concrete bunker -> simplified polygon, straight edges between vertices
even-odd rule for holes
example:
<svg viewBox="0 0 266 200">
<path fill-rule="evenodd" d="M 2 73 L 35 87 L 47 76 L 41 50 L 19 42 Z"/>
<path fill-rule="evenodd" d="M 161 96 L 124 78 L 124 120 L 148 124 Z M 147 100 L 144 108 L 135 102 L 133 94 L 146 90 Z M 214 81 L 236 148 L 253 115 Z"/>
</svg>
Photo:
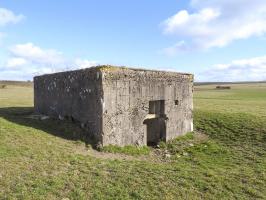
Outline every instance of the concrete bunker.
<svg viewBox="0 0 266 200">
<path fill-rule="evenodd" d="M 66 118 L 79 123 L 87 130 L 87 134 L 94 137 L 97 142 L 105 146 L 110 144 L 122 146 L 127 145 L 155 145 L 161 141 L 167 141 L 176 137 L 184 134 L 193 130 L 193 119 L 192 114 L 193 104 L 192 100 L 193 90 L 193 75 L 184 73 L 158 71 L 120 67 L 106 66 L 99 66 L 85 69 L 45 75 L 34 77 L 34 100 L 35 112 L 62 119 Z"/>
</svg>

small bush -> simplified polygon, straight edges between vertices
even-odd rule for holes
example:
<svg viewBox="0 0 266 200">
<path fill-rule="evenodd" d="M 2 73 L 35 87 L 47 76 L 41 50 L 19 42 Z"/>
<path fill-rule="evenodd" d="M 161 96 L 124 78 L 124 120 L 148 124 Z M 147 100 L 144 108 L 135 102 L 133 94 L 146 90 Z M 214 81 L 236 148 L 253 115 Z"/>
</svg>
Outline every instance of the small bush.
<svg viewBox="0 0 266 200">
<path fill-rule="evenodd" d="M 4 89 L 7 88 L 7 85 L 0 85 L 0 89 Z"/>
<path fill-rule="evenodd" d="M 231 86 L 216 86 L 216 89 L 231 89 Z"/>
</svg>

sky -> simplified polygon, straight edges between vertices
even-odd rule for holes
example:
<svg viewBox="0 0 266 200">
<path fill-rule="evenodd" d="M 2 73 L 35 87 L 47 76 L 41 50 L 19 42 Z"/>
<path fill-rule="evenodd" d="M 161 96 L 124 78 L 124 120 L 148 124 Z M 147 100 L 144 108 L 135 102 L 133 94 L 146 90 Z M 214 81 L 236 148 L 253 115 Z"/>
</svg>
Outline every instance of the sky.
<svg viewBox="0 0 266 200">
<path fill-rule="evenodd" d="M 0 0 L 0 80 L 32 80 L 33 76 L 61 71 L 79 69 L 104 64 L 151 69 L 193 73 L 196 81 L 259 81 L 266 80 L 266 0 L 177 0 L 136 0 L 132 1 L 118 0 L 47 0 L 43 1 L 29 0 Z"/>
</svg>

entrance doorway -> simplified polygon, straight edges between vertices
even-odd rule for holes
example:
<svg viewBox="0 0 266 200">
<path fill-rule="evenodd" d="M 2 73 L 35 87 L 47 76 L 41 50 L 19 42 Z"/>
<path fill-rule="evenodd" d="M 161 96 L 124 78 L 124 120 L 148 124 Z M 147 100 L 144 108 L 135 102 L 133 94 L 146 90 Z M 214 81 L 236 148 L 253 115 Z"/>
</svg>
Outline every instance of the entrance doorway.
<svg viewBox="0 0 266 200">
<path fill-rule="evenodd" d="M 165 101 L 163 100 L 158 100 L 154 101 L 149 101 L 149 113 L 146 117 L 143 123 L 146 124 L 147 128 L 147 132 L 146 130 L 147 136 L 147 145 L 151 146 L 155 146 L 156 145 L 161 141 L 165 141 L 166 139 L 166 122 L 167 118 L 165 114 Z"/>
</svg>

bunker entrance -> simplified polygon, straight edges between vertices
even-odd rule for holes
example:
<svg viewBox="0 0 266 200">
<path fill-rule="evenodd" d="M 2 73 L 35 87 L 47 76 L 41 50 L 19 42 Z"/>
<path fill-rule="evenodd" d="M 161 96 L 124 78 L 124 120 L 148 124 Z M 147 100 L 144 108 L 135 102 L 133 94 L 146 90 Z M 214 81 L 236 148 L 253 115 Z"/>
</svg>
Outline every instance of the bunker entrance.
<svg viewBox="0 0 266 200">
<path fill-rule="evenodd" d="M 147 145 L 151 146 L 155 146 L 156 145 L 161 141 L 165 141 L 166 137 L 166 120 L 167 118 L 165 114 L 165 101 L 163 100 L 158 100 L 156 101 L 149 101 L 149 113 L 146 117 L 143 123 L 146 124 L 147 128 L 146 132 L 147 136 Z"/>
</svg>

